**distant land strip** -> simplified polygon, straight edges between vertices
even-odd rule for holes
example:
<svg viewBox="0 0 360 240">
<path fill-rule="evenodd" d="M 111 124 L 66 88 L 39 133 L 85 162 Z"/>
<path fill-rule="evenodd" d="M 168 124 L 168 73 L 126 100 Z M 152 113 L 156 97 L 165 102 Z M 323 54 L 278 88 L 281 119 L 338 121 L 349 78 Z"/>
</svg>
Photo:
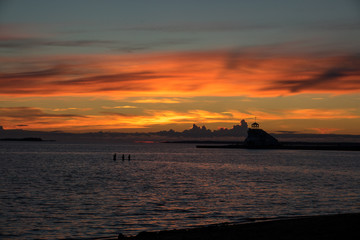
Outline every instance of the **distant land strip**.
<svg viewBox="0 0 360 240">
<path fill-rule="evenodd" d="M 239 144 L 217 145 L 198 145 L 195 147 L 200 148 L 223 148 L 246 149 L 267 149 L 290 150 L 327 150 L 350 151 L 360 151 L 360 143 L 332 143 L 312 142 L 288 142 L 284 143 L 280 144 L 282 145 L 266 146 L 260 146 L 262 145 L 256 146 L 249 146 L 245 144 Z"/>
<path fill-rule="evenodd" d="M 4 138 L 0 139 L 0 141 L 56 141 L 54 140 L 43 140 L 42 138 L 32 137 L 28 137 L 26 138 Z"/>
</svg>

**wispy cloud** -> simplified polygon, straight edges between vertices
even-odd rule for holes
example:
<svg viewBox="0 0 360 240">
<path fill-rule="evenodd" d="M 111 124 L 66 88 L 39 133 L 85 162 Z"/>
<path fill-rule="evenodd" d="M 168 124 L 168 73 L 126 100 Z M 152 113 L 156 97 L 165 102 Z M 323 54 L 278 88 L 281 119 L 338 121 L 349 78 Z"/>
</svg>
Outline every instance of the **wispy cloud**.
<svg viewBox="0 0 360 240">
<path fill-rule="evenodd" d="M 287 80 L 283 80 L 275 81 L 270 84 L 273 86 L 262 88 L 265 90 L 275 90 L 284 89 L 294 93 L 298 92 L 302 92 L 307 90 L 314 91 L 329 91 L 337 89 L 346 91 L 347 90 L 356 90 L 360 91 L 360 57 L 356 56 L 349 59 L 345 58 L 334 64 L 335 65 L 316 73 L 310 75 L 301 77 L 302 79 L 297 79 L 295 78 Z"/>
<path fill-rule="evenodd" d="M 159 75 L 156 73 L 148 71 L 144 71 L 112 74 L 102 75 L 103 74 L 86 76 L 86 72 L 83 77 L 72 77 L 80 74 L 85 69 L 77 70 L 72 66 L 63 66 L 58 65 L 48 69 L 28 72 L 8 73 L 0 74 L 0 85 L 2 89 L 0 93 L 4 94 L 43 95 L 56 95 L 81 94 L 103 92 L 149 91 L 155 90 L 149 85 L 143 82 L 147 80 L 154 80 L 167 77 Z"/>
<path fill-rule="evenodd" d="M 73 114 L 54 114 L 46 113 L 40 109 L 36 108 L 28 107 L 1 107 L 0 110 L 0 115 L 2 116 L 6 116 L 7 118 L 18 119 L 22 120 L 23 119 L 31 119 L 31 120 L 39 118 L 54 118 L 75 117 L 86 117 L 84 116 Z"/>
<path fill-rule="evenodd" d="M 71 131 L 82 131 L 98 129 L 99 130 L 132 128 L 133 129 L 150 128 L 154 126 L 177 124 L 175 125 L 187 125 L 191 126 L 194 123 L 219 124 L 217 125 L 232 124 L 242 119 L 253 120 L 254 116 L 260 116 L 260 121 L 277 120 L 303 120 L 307 119 L 311 120 L 358 119 L 360 118 L 355 109 L 293 109 L 274 111 L 270 112 L 257 110 L 242 111 L 230 110 L 223 112 L 217 112 L 200 109 L 193 109 L 184 111 L 148 109 L 136 114 L 132 114 L 121 112 L 117 108 L 109 109 L 105 109 L 108 111 L 101 111 L 96 114 L 81 115 L 75 114 L 55 114 L 46 112 L 40 108 L 22 107 L 0 108 L 0 122 L 7 128 L 15 128 L 20 125 L 30 129 L 44 129 L 61 130 L 68 129 Z M 320 131 L 331 131 L 324 128 Z"/>
<path fill-rule="evenodd" d="M 54 114 L 45 112 L 41 109 L 32 107 L 0 107 L 0 122 L 8 128 L 19 127 L 17 126 L 36 128 L 40 129 L 42 128 L 46 129 L 46 127 L 55 125 L 59 126 L 62 124 L 66 124 L 66 122 L 80 122 L 87 118 L 87 116 L 75 114 Z"/>
<path fill-rule="evenodd" d="M 157 40 L 142 42 L 124 42 L 118 43 L 115 47 L 114 45 L 111 49 L 119 52 L 130 53 L 143 51 L 161 49 L 169 47 L 180 46 L 187 45 L 195 42 L 197 40 L 188 38 L 189 39 L 183 38 L 182 39 L 178 38 L 180 39 L 175 39 Z"/>
<path fill-rule="evenodd" d="M 198 40 L 192 37 L 181 37 L 175 38 L 170 36 L 165 38 L 148 40 L 150 39 L 138 39 L 134 41 L 124 39 L 106 40 L 93 38 L 95 39 L 80 37 L 77 39 L 66 39 L 66 34 L 69 33 L 73 34 L 87 31 L 82 30 L 67 32 L 62 32 L 56 35 L 49 35 L 43 36 L 38 33 L 36 34 L 27 30 L 29 28 L 34 28 L 34 26 L 29 26 L 26 24 L 0 24 L 2 31 L 0 38 L 0 52 L 18 52 L 26 50 L 37 50 L 42 51 L 44 47 L 59 50 L 59 47 L 70 47 L 76 49 L 76 48 L 99 49 L 106 49 L 112 51 L 128 53 L 158 49 L 161 49 L 169 47 L 187 45 L 193 43 Z M 114 31 L 118 32 L 122 30 L 135 30 L 136 28 L 128 27 L 130 28 L 124 28 L 108 29 L 104 31 Z M 87 33 L 97 33 L 98 36 L 104 29 L 95 30 L 93 29 Z M 146 29 L 150 30 L 151 28 L 144 27 L 141 31 Z"/>
<path fill-rule="evenodd" d="M 263 29 L 272 29 L 278 27 L 278 25 L 262 24 L 249 24 L 229 22 L 211 22 L 209 23 L 193 23 L 171 24 L 163 24 L 141 25 L 127 26 L 115 28 L 112 30 L 120 31 L 118 30 L 125 31 L 145 31 L 174 32 L 214 32 L 237 31 L 247 31 Z"/>
<path fill-rule="evenodd" d="M 311 128 L 309 129 L 313 130 L 318 133 L 323 134 L 330 134 L 340 130 L 342 129 L 336 128 Z"/>
<path fill-rule="evenodd" d="M 260 118 L 263 120 L 295 120 L 308 119 L 312 120 L 319 119 L 323 120 L 338 119 L 356 119 L 360 118 L 360 116 L 356 113 L 356 109 L 346 109 L 348 108 L 340 109 L 325 109 L 307 108 L 305 109 L 286 109 L 274 111 L 254 110 L 249 109 L 246 113 L 233 110 L 231 111 L 234 117 L 238 119 L 245 118 L 251 118 L 254 116 L 261 116 Z"/>
<path fill-rule="evenodd" d="M 80 108 L 71 107 L 67 108 L 58 108 L 50 109 L 51 111 L 58 112 L 73 111 L 89 111 L 93 109 L 91 108 Z"/>
<path fill-rule="evenodd" d="M 177 98 L 171 98 L 173 99 L 167 98 L 161 98 L 153 99 L 155 98 L 151 98 L 147 99 L 142 99 L 131 101 L 134 103 L 164 103 L 168 104 L 181 103 L 182 101 L 181 99 Z"/>
<path fill-rule="evenodd" d="M 108 47 L 112 46 L 119 43 L 114 41 L 98 40 L 50 40 L 39 38 L 29 38 L 21 37 L 3 36 L 0 40 L 0 49 L 26 49 L 30 48 L 49 47 L 86 47 L 91 46 Z"/>
<path fill-rule="evenodd" d="M 123 106 L 116 106 L 112 107 L 108 106 L 102 106 L 103 109 L 134 109 L 138 107 L 135 106 L 125 105 Z"/>
<path fill-rule="evenodd" d="M 108 111 L 101 112 L 96 115 L 57 114 L 48 113 L 39 108 L 23 107 L 10 107 L 8 108 L 0 108 L 0 122 L 7 128 L 13 128 L 20 125 L 28 127 L 32 129 L 62 129 L 71 128 L 72 131 L 82 131 L 90 128 L 95 129 L 104 129 L 143 128 L 150 127 L 155 125 L 170 124 L 191 124 L 195 122 L 207 122 L 211 123 L 222 122 L 234 122 L 234 119 L 232 115 L 228 113 L 219 113 L 202 110 L 176 111 L 166 110 L 145 110 L 145 112 L 139 115 Z"/>
</svg>

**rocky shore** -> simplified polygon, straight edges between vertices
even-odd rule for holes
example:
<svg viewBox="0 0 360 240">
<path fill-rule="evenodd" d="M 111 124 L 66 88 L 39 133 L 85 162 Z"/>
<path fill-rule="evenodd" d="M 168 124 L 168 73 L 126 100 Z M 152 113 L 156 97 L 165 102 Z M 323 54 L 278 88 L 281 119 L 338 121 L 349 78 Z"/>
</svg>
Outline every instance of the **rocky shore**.
<svg viewBox="0 0 360 240">
<path fill-rule="evenodd" d="M 358 228 L 360 223 L 360 213 L 354 213 L 352 214 L 344 214 L 330 215 L 314 216 L 290 218 L 278 219 L 268 220 L 270 219 L 256 220 L 250 223 L 238 223 L 240 224 L 229 223 L 219 224 L 195 228 L 175 230 L 170 230 L 154 232 L 142 232 L 135 236 L 126 236 L 119 234 L 118 239 L 131 240 L 219 240 L 230 240 L 241 239 L 245 240 L 249 239 L 253 240 L 272 239 L 289 239 L 293 240 L 304 239 L 311 240 L 352 239 L 360 239 L 360 232 Z"/>
</svg>

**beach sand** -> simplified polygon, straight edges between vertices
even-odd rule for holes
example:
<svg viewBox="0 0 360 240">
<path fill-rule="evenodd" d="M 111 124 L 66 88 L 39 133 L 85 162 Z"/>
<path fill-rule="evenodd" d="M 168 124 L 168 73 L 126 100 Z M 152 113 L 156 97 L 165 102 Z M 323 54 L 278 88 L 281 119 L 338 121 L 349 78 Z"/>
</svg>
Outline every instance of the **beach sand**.
<svg viewBox="0 0 360 240">
<path fill-rule="evenodd" d="M 221 240 L 246 239 L 256 240 L 265 239 L 290 239 L 294 240 L 301 239 L 311 240 L 334 239 L 360 239 L 360 213 L 353 213 L 351 214 L 342 214 L 314 216 L 266 220 L 255 220 L 249 223 L 241 223 L 235 224 L 229 223 L 219 224 L 187 229 L 159 231 L 157 232 L 142 232 L 135 236 L 123 236 L 121 233 L 117 239 L 136 240 L 209 240 L 213 240 L 217 239 Z"/>
</svg>

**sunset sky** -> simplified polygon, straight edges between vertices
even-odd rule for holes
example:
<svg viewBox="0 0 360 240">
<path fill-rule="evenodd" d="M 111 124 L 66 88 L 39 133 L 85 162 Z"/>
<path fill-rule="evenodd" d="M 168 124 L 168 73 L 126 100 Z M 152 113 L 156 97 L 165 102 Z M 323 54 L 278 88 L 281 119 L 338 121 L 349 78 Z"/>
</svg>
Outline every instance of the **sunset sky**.
<svg viewBox="0 0 360 240">
<path fill-rule="evenodd" d="M 360 134 L 360 0 L 223 0 L 183 0 L 179 1 L 165 0 L 102 0 L 51 1 L 47 0 L 0 0 L 0 125 L 7 129 L 77 132 L 106 131 L 123 132 L 148 132 L 173 129 L 179 131 L 191 128 L 193 123 L 215 129 L 222 127 L 230 128 L 244 119 L 251 124 L 256 117 L 261 127 L 269 132 L 286 131 L 310 133 Z"/>
</svg>

